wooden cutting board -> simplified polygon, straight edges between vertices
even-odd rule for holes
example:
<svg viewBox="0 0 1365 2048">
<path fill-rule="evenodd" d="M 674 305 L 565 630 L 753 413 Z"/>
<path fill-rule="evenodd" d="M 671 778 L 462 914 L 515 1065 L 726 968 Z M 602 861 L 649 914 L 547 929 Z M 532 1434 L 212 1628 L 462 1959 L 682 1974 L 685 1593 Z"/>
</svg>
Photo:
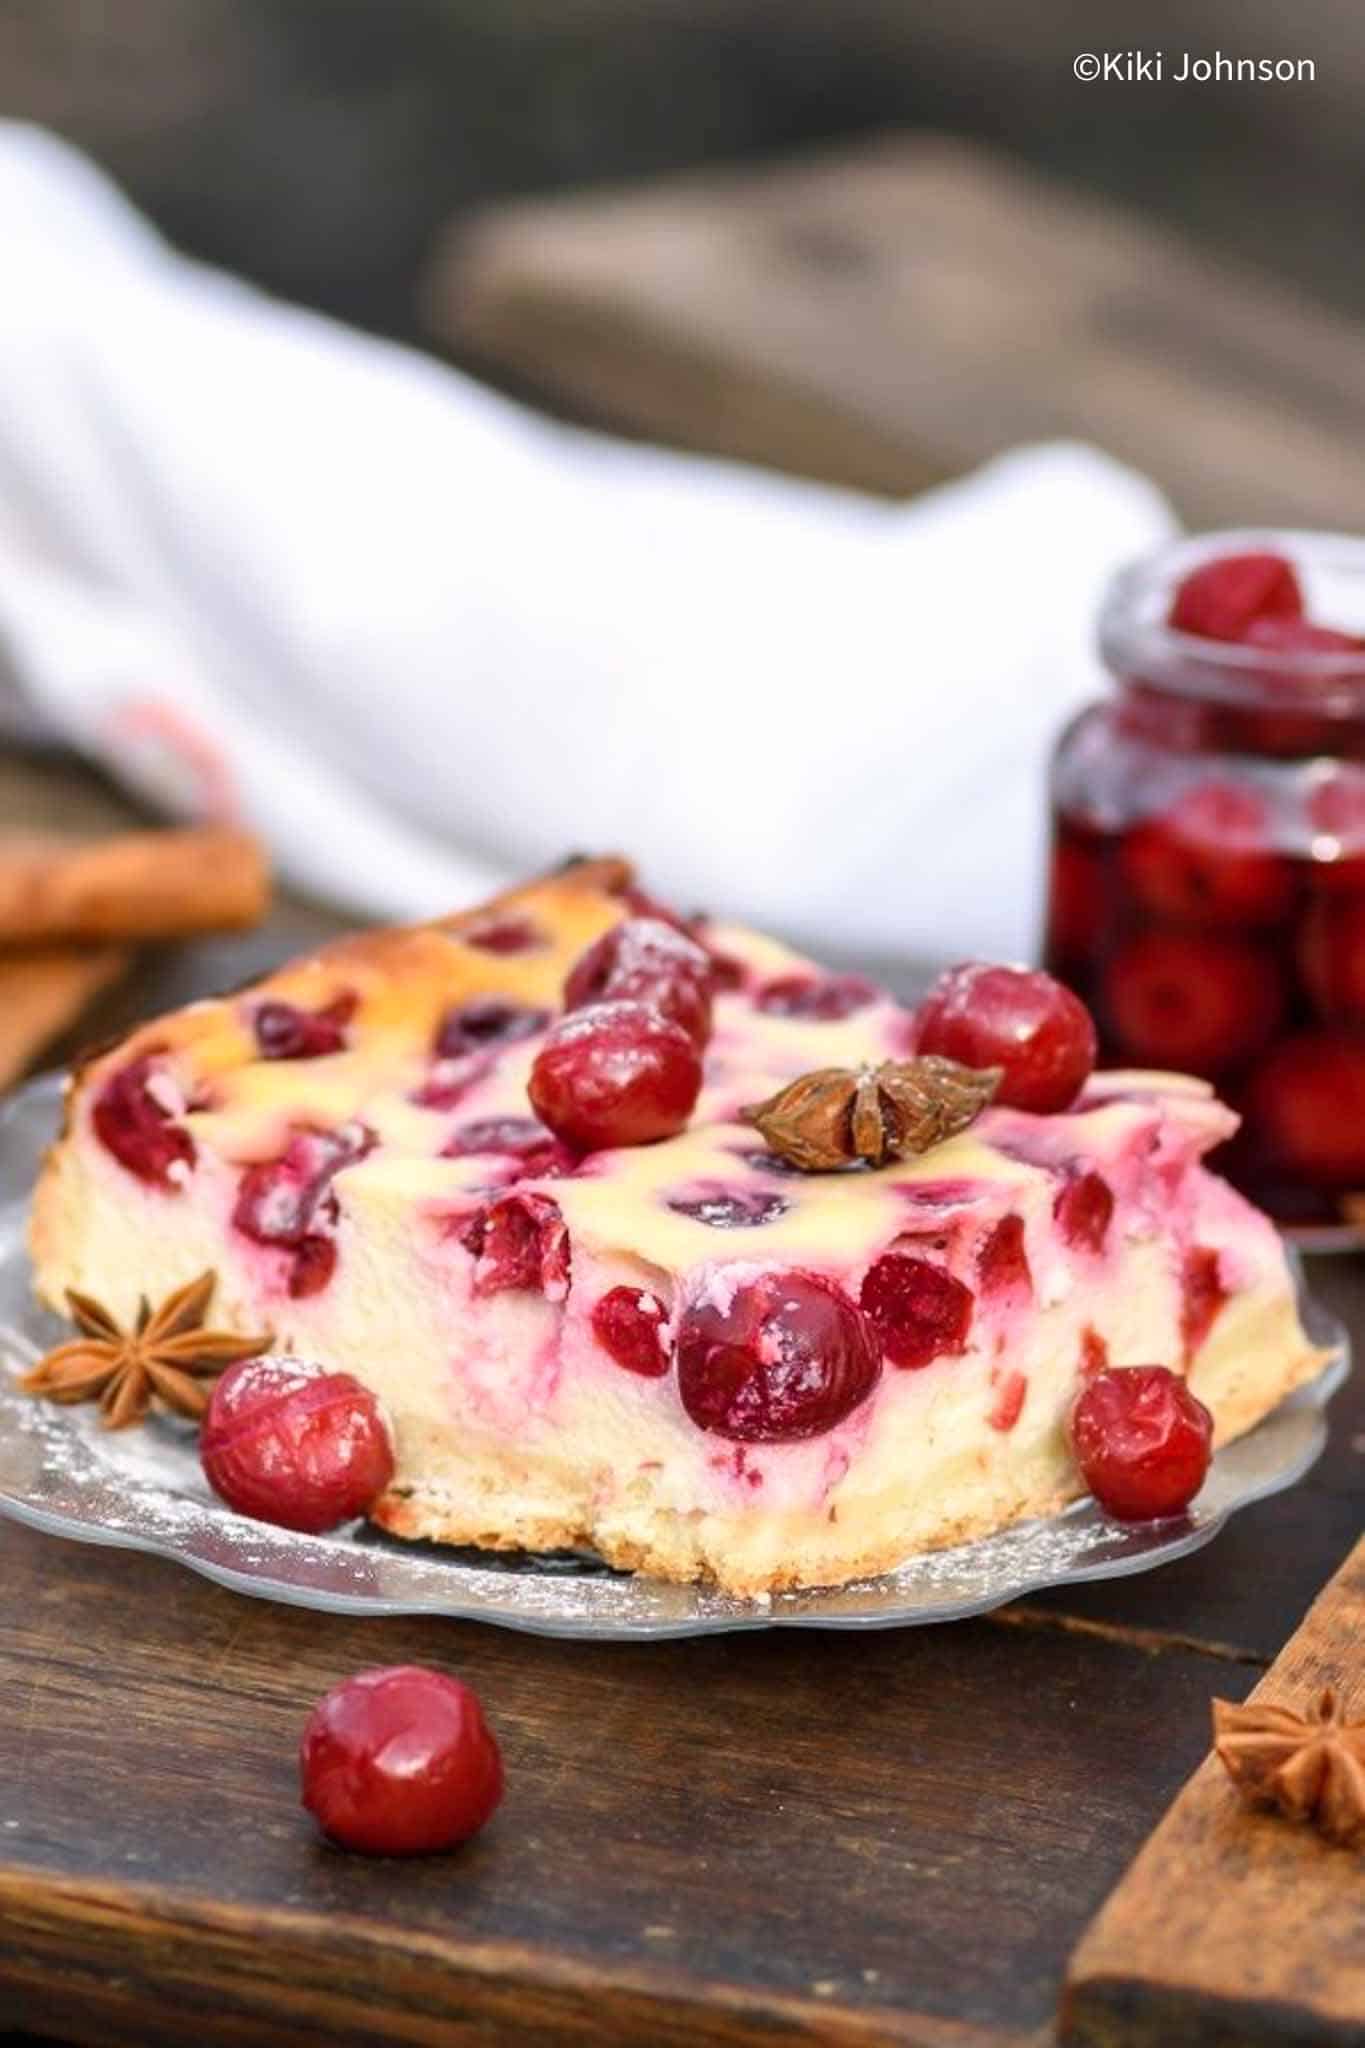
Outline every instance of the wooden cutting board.
<svg viewBox="0 0 1365 2048">
<path fill-rule="evenodd" d="M 1061 2034 L 1065 2048 L 1219 2048 L 1228 2042 L 1299 2041 L 1320 2048 L 1358 2048 L 1365 2039 L 1365 1854 L 1325 1843 L 1311 1829 L 1244 1807 L 1217 1758 L 1210 1756 L 1192 1779 L 1084 1938 L 1069 1968 Z M 1350 1719 L 1365 1719 L 1365 1545 L 1362 1539 L 1252 1696 L 1308 1716 L 1324 1685 L 1333 1685 Z"/>
</svg>

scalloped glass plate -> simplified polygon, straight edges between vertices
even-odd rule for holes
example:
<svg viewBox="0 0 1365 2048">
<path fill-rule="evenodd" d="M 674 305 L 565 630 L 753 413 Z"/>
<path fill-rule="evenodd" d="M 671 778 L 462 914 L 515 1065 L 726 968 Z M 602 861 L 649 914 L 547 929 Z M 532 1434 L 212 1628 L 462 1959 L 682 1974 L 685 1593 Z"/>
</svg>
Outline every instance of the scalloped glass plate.
<svg viewBox="0 0 1365 2048">
<path fill-rule="evenodd" d="M 1207 1483 L 1186 1517 L 1146 1527 L 1116 1526 L 1085 1500 L 1051 1520 L 1021 1523 L 985 1540 L 912 1559 L 896 1571 L 835 1589 L 799 1591 L 756 1602 L 616 1572 L 591 1557 L 503 1555 L 403 1543 L 358 1523 L 327 1537 L 301 1536 L 240 1517 L 215 1499 L 202 1479 L 191 1426 L 156 1416 L 143 1429 L 103 1432 L 90 1407 L 60 1408 L 22 1394 L 15 1377 L 63 1334 L 60 1323 L 33 1304 L 23 1232 L 27 1203 L 41 1153 L 55 1131 L 60 1093 L 55 1079 L 44 1079 L 0 1105 L 0 1513 L 61 1537 L 163 1555 L 246 1594 L 327 1610 L 365 1614 L 429 1613 L 476 1619 L 545 1635 L 602 1639 L 663 1637 L 771 1626 L 870 1628 L 941 1622 L 976 1614 L 1039 1589 L 1148 1570 L 1207 1544 L 1234 1511 L 1294 1483 L 1317 1459 L 1326 1441 L 1325 1405 L 1348 1371 L 1348 1343 L 1342 1327 L 1306 1295 L 1301 1303 L 1309 1333 L 1332 1357 L 1317 1381 L 1293 1395 L 1251 1434 L 1216 1455 Z"/>
</svg>

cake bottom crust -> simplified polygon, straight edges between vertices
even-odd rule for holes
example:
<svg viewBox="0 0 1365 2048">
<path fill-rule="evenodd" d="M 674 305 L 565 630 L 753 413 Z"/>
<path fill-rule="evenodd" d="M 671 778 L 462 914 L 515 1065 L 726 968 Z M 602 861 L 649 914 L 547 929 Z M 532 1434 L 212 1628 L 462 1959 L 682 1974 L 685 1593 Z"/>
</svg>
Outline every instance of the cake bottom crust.
<svg viewBox="0 0 1365 2048">
<path fill-rule="evenodd" d="M 615 1567 L 678 1583 L 702 1582 L 739 1597 L 842 1584 L 888 1572 L 917 1554 L 974 1541 L 1025 1519 L 1050 1516 L 1085 1492 L 1059 1426 L 1021 1458 L 1012 1456 L 1008 1435 L 983 1442 L 920 1494 L 909 1488 L 841 1498 L 837 1510 L 696 1512 L 615 1496 L 604 1506 L 594 1476 L 486 1448 L 473 1457 L 452 1442 L 446 1451 L 429 1441 L 423 1461 L 428 1475 L 393 1487 L 371 1508 L 371 1520 L 397 1536 L 495 1550 L 546 1550 L 588 1546 Z M 1240 1437 L 1322 1369 L 1329 1355 L 1305 1345 L 1289 1302 L 1260 1302 L 1227 1312 L 1192 1364 L 1189 1384 L 1214 1414 L 1216 1445 Z"/>
</svg>

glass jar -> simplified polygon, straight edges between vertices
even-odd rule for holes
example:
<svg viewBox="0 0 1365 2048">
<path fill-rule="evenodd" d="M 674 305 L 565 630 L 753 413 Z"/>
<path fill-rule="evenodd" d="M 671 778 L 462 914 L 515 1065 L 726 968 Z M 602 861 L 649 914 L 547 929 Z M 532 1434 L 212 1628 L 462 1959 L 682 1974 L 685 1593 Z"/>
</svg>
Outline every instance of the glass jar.
<svg viewBox="0 0 1365 2048">
<path fill-rule="evenodd" d="M 1105 1064 L 1173 1068 L 1209 1077 L 1243 1117 L 1241 1132 L 1213 1163 L 1306 1243 L 1325 1247 L 1365 1238 L 1365 645 L 1286 650 L 1194 637 L 1167 624 L 1175 589 L 1193 568 L 1220 556 L 1268 550 L 1293 562 L 1304 594 L 1304 616 L 1347 635 L 1365 634 L 1365 541 L 1318 534 L 1237 532 L 1175 544 L 1118 576 L 1101 613 L 1100 644 L 1116 693 L 1079 714 L 1058 743 L 1051 782 L 1053 837 L 1045 964 L 1084 998 L 1097 1018 Z"/>
</svg>

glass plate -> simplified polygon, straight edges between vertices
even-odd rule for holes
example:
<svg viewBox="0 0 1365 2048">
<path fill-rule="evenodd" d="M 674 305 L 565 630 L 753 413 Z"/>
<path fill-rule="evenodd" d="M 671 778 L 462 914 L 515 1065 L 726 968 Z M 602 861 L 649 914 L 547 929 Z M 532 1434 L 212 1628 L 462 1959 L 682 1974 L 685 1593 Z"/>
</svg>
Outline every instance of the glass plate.
<svg viewBox="0 0 1365 2048">
<path fill-rule="evenodd" d="M 27 1204 L 41 1153 L 56 1129 L 60 1087 L 46 1078 L 0 1105 L 0 1512 L 61 1537 L 165 1555 L 240 1592 L 326 1610 L 367 1614 L 427 1613 L 477 1619 L 550 1636 L 614 1639 L 662 1637 L 773 1626 L 864 1628 L 941 1622 L 976 1614 L 1042 1588 L 1142 1571 L 1196 1550 L 1215 1535 L 1232 1512 L 1295 1482 L 1318 1458 L 1326 1439 L 1325 1405 L 1348 1370 L 1348 1343 L 1342 1327 L 1306 1295 L 1301 1304 L 1309 1335 L 1332 1356 L 1318 1380 L 1295 1393 L 1251 1434 L 1217 1454 L 1205 1487 L 1186 1517 L 1140 1528 L 1115 1525 L 1084 1500 L 1051 1520 L 1022 1523 L 975 1543 L 915 1558 L 894 1572 L 834 1589 L 797 1591 L 754 1602 L 613 1571 L 592 1557 L 503 1555 L 400 1542 L 358 1523 L 325 1538 L 294 1534 L 238 1516 L 215 1499 L 201 1478 L 192 1426 L 156 1416 L 143 1428 L 113 1433 L 101 1430 L 92 1407 L 61 1408 L 22 1394 L 14 1377 L 62 1336 L 64 1326 L 33 1304 L 23 1234 Z"/>
</svg>

